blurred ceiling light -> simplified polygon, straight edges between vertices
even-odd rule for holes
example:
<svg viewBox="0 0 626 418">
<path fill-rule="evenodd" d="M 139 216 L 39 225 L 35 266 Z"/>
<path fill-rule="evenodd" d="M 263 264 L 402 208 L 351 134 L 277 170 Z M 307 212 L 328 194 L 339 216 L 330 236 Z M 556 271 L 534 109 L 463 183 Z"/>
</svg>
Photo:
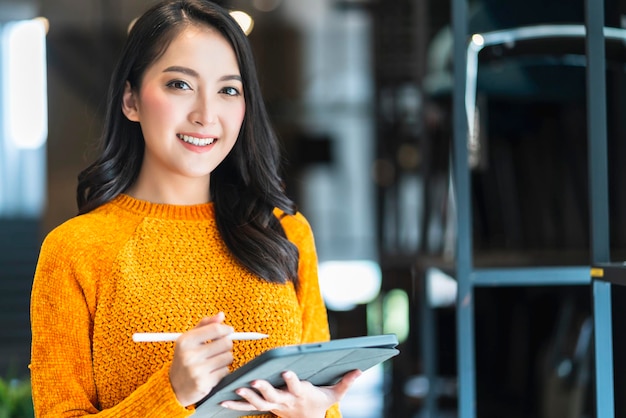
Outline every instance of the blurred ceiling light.
<svg viewBox="0 0 626 418">
<path fill-rule="evenodd" d="M 138 19 L 138 17 L 137 17 L 133 19 L 132 19 L 130 23 L 128 25 L 127 30 L 127 34 L 130 33 L 130 32 L 137 21 Z"/>
<path fill-rule="evenodd" d="M 250 34 L 254 26 L 254 21 L 251 16 L 246 13 L 242 11 L 231 11 L 230 14 L 240 26 L 246 35 Z M 131 31 L 138 18 L 134 18 L 129 24 L 127 28 L 127 34 Z"/>
<path fill-rule="evenodd" d="M 434 308 L 448 307 L 454 305 L 456 302 L 458 287 L 457 281 L 452 277 L 441 270 L 436 268 L 429 268 L 426 272 L 426 292 L 428 304 Z"/>
<path fill-rule="evenodd" d="M 7 137 L 20 149 L 37 149 L 46 142 L 48 133 L 47 104 L 47 90 L 45 25 L 41 18 L 7 23 L 2 29 L 2 69 L 3 115 Z"/>
<path fill-rule="evenodd" d="M 253 0 L 252 3 L 255 8 L 260 11 L 265 12 L 269 12 L 274 10 L 281 4 L 282 0 Z"/>
<path fill-rule="evenodd" d="M 43 17 L 37 17 L 32 20 L 34 20 L 39 22 L 43 25 L 46 36 L 47 35 L 49 31 L 50 26 L 49 21 L 47 18 Z"/>
<path fill-rule="evenodd" d="M 254 25 L 254 21 L 251 16 L 246 13 L 242 11 L 231 11 L 230 14 L 240 26 L 246 35 L 248 35 L 252 32 Z"/>
<path fill-rule="evenodd" d="M 484 44 L 484 39 L 482 35 L 478 34 L 473 34 L 475 35 L 472 35 L 471 39 L 474 44 L 478 46 L 483 46 Z"/>
<path fill-rule="evenodd" d="M 321 292 L 328 308 L 337 311 L 343 311 L 353 309 L 356 305 L 369 303 L 377 297 L 380 291 L 382 278 L 382 274 L 379 266 L 376 262 L 368 260 L 345 260 L 343 261 L 325 261 L 320 263 L 319 268 L 319 277 Z"/>
</svg>

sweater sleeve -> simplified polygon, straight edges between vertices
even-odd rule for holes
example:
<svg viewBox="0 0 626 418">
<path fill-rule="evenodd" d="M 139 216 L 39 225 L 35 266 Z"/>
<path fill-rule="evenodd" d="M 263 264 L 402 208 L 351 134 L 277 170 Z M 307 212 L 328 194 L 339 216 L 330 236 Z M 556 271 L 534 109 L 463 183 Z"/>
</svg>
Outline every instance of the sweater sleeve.
<svg viewBox="0 0 626 418">
<path fill-rule="evenodd" d="M 330 337 L 326 307 L 322 298 L 318 276 L 318 262 L 313 232 L 306 218 L 300 212 L 295 215 L 282 217 L 282 223 L 287 235 L 287 238 L 297 246 L 299 253 L 298 273 L 299 279 L 298 297 L 302 313 L 302 343 L 328 341 Z"/>
<path fill-rule="evenodd" d="M 318 274 L 318 261 L 313 232 L 306 218 L 298 212 L 295 216 L 283 218 L 283 222 L 288 238 L 297 245 L 299 252 L 299 263 L 298 267 L 299 279 L 299 299 L 302 310 L 302 343 L 328 341 L 330 336 L 327 312 L 320 290 Z M 326 412 L 326 418 L 341 418 L 339 405 L 335 404 Z"/>
<path fill-rule="evenodd" d="M 102 248 L 93 249 L 91 253 L 83 252 L 76 246 L 72 245 L 72 237 L 57 230 L 48 235 L 42 246 L 35 274 L 31 297 L 31 322 L 32 334 L 31 357 L 31 375 L 33 398 L 36 416 L 40 418 L 71 417 L 94 415 L 101 417 L 152 417 L 156 416 L 185 417 L 194 413 L 178 403 L 169 381 L 169 369 L 165 367 L 156 373 L 124 400 L 111 409 L 99 411 L 96 388 L 91 360 L 92 328 L 97 292 L 96 280 L 102 263 L 97 263 Z M 75 260 L 89 260 L 89 256 L 97 260 L 88 264 L 96 266 L 91 272 Z"/>
</svg>

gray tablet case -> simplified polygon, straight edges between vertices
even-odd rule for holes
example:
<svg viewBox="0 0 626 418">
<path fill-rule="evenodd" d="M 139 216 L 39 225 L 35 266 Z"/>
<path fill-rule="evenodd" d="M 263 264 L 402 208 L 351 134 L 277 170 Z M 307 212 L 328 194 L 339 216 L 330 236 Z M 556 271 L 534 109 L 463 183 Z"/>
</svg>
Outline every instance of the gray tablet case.
<svg viewBox="0 0 626 418">
<path fill-rule="evenodd" d="M 384 335 L 368 336 L 338 339 L 327 342 L 285 346 L 268 350 L 227 376 L 200 402 L 196 405 L 195 418 L 230 418 L 249 415 L 260 415 L 268 412 L 253 412 L 235 411 L 224 408 L 219 405 L 221 401 L 241 399 L 233 391 L 242 387 L 250 387 L 250 383 L 257 379 L 265 379 L 277 387 L 285 386 L 281 374 L 285 371 L 290 370 L 296 373 L 300 380 L 306 380 L 316 385 L 331 385 L 339 381 L 342 376 L 348 372 L 357 369 L 364 371 L 398 354 L 396 347 L 398 343 L 396 335 L 392 334 Z"/>
</svg>

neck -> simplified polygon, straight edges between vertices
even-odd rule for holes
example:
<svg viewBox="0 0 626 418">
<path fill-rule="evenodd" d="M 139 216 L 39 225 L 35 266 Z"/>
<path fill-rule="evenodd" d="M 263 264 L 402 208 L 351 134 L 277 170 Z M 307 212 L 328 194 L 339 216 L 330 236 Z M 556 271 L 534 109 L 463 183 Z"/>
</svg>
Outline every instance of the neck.
<svg viewBox="0 0 626 418">
<path fill-rule="evenodd" d="M 143 176 L 140 174 L 137 181 L 125 192 L 134 198 L 154 203 L 177 205 L 193 205 L 206 203 L 210 201 L 209 182 L 209 176 L 198 178 L 183 178 L 169 177 L 165 179 Z"/>
</svg>

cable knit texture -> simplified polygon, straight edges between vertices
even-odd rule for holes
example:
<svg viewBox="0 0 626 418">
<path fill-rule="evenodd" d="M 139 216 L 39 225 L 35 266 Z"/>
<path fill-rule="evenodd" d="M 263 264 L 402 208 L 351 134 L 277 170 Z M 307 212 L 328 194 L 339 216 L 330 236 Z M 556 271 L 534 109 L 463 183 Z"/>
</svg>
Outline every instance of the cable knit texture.
<svg viewBox="0 0 626 418">
<path fill-rule="evenodd" d="M 261 280 L 235 261 L 221 239 L 216 225 L 213 204 L 179 206 L 150 203 L 122 195 L 88 214 L 73 218 L 58 227 L 47 236 L 42 246 L 34 280 L 31 303 L 32 341 L 31 374 L 36 417 L 74 417 L 88 415 L 107 417 L 185 417 L 193 414 L 193 408 L 186 408 L 178 403 L 169 381 L 169 368 L 173 355 L 174 343 L 134 343 L 131 335 L 136 332 L 183 332 L 192 328 L 203 317 L 225 312 L 225 322 L 238 331 L 253 331 L 269 334 L 270 338 L 256 341 L 234 341 L 232 370 L 237 368 L 268 349 L 289 344 L 329 340 L 328 322 L 317 279 L 317 261 L 313 237 L 309 224 L 301 214 L 281 217 L 281 222 L 289 239 L 297 245 L 300 253 L 299 268 L 300 287 L 297 293 L 291 283 L 284 285 Z M 327 413 L 327 417 L 341 417 L 336 405 Z"/>
</svg>

